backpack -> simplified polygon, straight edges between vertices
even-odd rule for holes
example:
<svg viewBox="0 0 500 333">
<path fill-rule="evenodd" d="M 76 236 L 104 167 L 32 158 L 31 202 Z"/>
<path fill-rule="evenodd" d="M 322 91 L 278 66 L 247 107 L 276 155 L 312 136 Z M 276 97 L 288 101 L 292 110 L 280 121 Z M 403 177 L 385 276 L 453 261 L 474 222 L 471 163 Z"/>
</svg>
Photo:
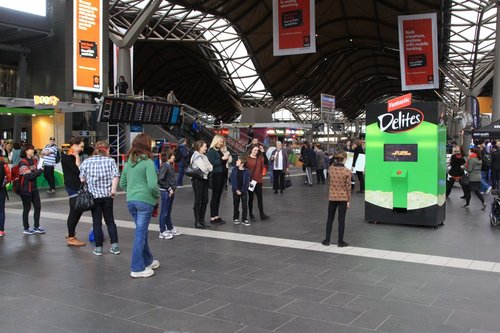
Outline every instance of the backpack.
<svg viewBox="0 0 500 333">
<path fill-rule="evenodd" d="M 11 180 L 12 188 L 13 192 L 20 195 L 21 191 L 22 191 L 22 187 L 24 180 L 20 175 L 20 171 L 19 162 L 18 164 L 13 166 L 11 170 L 12 182 Z"/>
<path fill-rule="evenodd" d="M 491 154 L 487 153 L 484 153 L 482 157 L 482 166 L 485 167 L 491 167 L 492 163 L 492 158 Z"/>
</svg>

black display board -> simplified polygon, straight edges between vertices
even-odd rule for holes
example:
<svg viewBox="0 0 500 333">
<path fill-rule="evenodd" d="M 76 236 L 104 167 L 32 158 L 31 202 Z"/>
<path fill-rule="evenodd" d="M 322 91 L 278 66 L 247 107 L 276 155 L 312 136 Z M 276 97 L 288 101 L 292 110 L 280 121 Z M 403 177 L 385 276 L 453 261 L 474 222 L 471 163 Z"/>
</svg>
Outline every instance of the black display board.
<svg viewBox="0 0 500 333">
<path fill-rule="evenodd" d="M 149 101 L 130 99 L 109 97 L 105 97 L 101 106 L 99 120 L 102 122 L 129 123 L 144 124 L 167 125 L 177 125 L 181 120 L 180 114 L 181 110 L 181 105 L 173 104 L 162 102 Z"/>
</svg>

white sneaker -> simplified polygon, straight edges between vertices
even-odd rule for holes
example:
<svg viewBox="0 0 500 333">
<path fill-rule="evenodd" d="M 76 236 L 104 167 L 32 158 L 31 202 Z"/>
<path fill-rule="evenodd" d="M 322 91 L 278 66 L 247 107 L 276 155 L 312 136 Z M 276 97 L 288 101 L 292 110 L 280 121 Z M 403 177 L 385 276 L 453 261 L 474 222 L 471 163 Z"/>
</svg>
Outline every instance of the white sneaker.
<svg viewBox="0 0 500 333">
<path fill-rule="evenodd" d="M 153 260 L 153 261 L 150 265 L 145 268 L 147 269 L 151 269 L 153 270 L 158 268 L 159 266 L 160 268 L 160 262 L 157 260 Z"/>
<path fill-rule="evenodd" d="M 171 231 L 171 232 L 173 235 L 174 236 L 178 236 L 182 235 L 182 232 L 178 230 L 174 227 L 173 228 Z"/>
<path fill-rule="evenodd" d="M 164 234 L 163 237 L 164 235 L 163 239 L 169 240 L 173 238 L 174 236 L 172 232 L 172 231 L 167 230 L 162 234 Z"/>
<path fill-rule="evenodd" d="M 130 272 L 130 276 L 134 278 L 145 278 L 150 277 L 154 275 L 154 273 L 153 269 L 149 268 L 147 268 L 143 271 L 139 272 Z"/>
<path fill-rule="evenodd" d="M 161 239 L 165 239 L 166 231 L 162 232 L 159 233 L 159 238 Z"/>
<path fill-rule="evenodd" d="M 487 189 L 486 194 L 489 194 L 491 192 L 492 188 L 491 186 Z"/>
</svg>

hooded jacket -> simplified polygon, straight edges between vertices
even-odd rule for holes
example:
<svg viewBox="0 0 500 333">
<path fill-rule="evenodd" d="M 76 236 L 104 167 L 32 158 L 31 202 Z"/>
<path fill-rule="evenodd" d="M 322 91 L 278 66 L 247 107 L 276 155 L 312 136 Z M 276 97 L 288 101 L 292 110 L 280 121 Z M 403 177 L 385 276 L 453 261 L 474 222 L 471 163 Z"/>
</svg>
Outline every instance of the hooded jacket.
<svg viewBox="0 0 500 333">
<path fill-rule="evenodd" d="M 127 192 L 127 201 L 137 201 L 153 205 L 155 205 L 159 196 L 158 179 L 155 166 L 153 161 L 145 156 L 141 156 L 135 163 L 129 159 L 125 164 L 120 181 L 120 185 L 123 190 Z"/>
</svg>

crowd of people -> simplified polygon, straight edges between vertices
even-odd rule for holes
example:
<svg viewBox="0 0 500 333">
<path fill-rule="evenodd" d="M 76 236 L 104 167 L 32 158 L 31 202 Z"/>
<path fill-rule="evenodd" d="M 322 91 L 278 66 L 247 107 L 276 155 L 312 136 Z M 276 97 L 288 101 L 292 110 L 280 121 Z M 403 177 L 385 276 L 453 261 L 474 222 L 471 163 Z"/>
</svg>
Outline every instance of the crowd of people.
<svg viewBox="0 0 500 333">
<path fill-rule="evenodd" d="M 481 208 L 484 212 L 487 206 L 483 195 L 490 193 L 492 189 L 498 190 L 500 183 L 500 151 L 496 141 L 484 140 L 486 141 L 476 141 L 468 147 L 468 154 L 465 154 L 464 149 L 454 141 L 450 143 L 448 149 L 451 154 L 449 162 L 446 192 L 448 198 L 456 181 L 459 183 L 463 192 L 461 199 L 465 199 L 464 209 L 469 207 L 473 192 L 481 204 Z"/>
<path fill-rule="evenodd" d="M 132 249 L 130 275 L 135 278 L 149 277 L 160 264 L 154 257 L 148 245 L 148 229 L 154 211 L 160 206 L 159 223 L 159 238 L 168 240 L 182 234 L 173 224 L 171 214 L 177 188 L 182 187 L 184 174 L 189 169 L 196 171 L 196 175 L 190 174 L 194 196 L 193 208 L 195 228 L 205 229 L 213 225 L 226 224 L 220 213 L 221 195 L 229 182 L 233 199 L 233 224 L 249 226 L 256 221 L 254 206 L 256 196 L 260 221 L 270 220 L 270 216 L 265 213 L 263 191 L 264 176 L 268 169 L 273 185 L 273 194 L 285 193 L 285 177 L 290 171 L 289 148 L 278 141 L 266 147 L 255 138 L 250 141 L 246 153 L 236 158 L 234 166 L 223 135 L 215 135 L 210 145 L 202 140 L 194 141 L 191 151 L 186 140 L 181 138 L 177 150 L 164 149 L 159 156 L 161 163 L 159 169 L 154 164 L 150 135 L 140 134 L 134 138 L 121 174 L 114 159 L 109 156 L 110 148 L 106 141 L 97 141 L 88 155 L 84 154 L 85 146 L 82 138 L 71 138 L 68 149 L 61 153 L 52 136 L 44 148 L 37 153 L 34 146 L 26 143 L 21 146 L 10 141 L 2 142 L 0 153 L 0 236 L 4 236 L 6 188 L 7 184 L 17 181 L 15 191 L 21 198 L 23 206 L 23 233 L 27 235 L 44 234 L 46 230 L 40 226 L 41 201 L 36 179 L 43 174 L 48 184 L 48 193 L 55 193 L 54 166 L 60 162 L 63 172 L 65 189 L 68 196 L 69 209 L 66 240 L 68 246 L 85 246 L 86 242 L 76 237 L 76 230 L 83 211 L 76 208 L 79 194 L 84 188 L 92 194 L 93 204 L 90 209 L 95 246 L 92 253 L 98 257 L 104 254 L 104 235 L 102 227 L 103 218 L 106 225 L 110 244 L 109 252 L 116 255 L 120 254 L 118 231 L 114 217 L 114 204 L 119 185 L 126 193 L 127 208 L 135 223 L 135 233 Z M 329 178 L 329 204 L 325 239 L 321 244 L 329 246 L 334 216 L 338 208 L 339 231 L 338 246 L 347 246 L 343 239 L 346 212 L 351 198 L 351 171 L 345 168 L 346 155 L 343 151 L 330 157 L 321 149 L 321 145 L 304 142 L 300 156 L 304 166 L 306 184 L 312 186 L 312 172 L 316 168 L 317 184 L 325 184 Z M 29 222 L 29 213 L 34 208 L 33 228 Z M 209 218 L 205 219 L 209 202 L 210 206 Z M 175 164 L 179 171 L 176 176 Z"/>
</svg>

